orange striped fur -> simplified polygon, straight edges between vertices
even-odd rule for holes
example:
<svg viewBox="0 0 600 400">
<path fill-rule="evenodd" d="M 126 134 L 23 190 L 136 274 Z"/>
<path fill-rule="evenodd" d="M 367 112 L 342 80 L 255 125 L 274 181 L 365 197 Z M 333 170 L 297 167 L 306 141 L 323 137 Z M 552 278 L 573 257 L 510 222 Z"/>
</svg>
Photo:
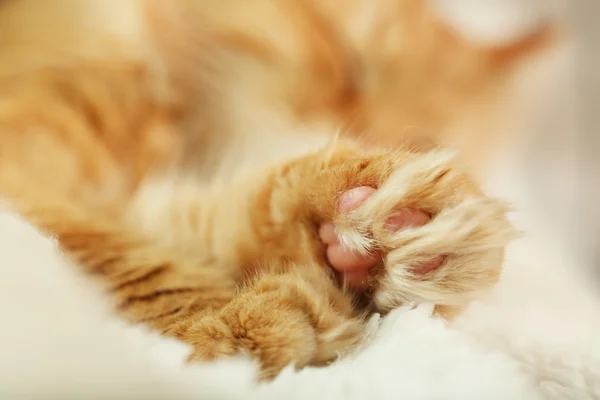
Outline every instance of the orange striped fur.
<svg viewBox="0 0 600 400">
<path fill-rule="evenodd" d="M 442 132 L 473 102 L 496 97 L 513 64 L 548 39 L 548 31 L 507 47 L 489 49 L 471 45 L 438 21 L 434 13 L 421 1 L 310 0 L 299 2 L 280 1 L 130 0 L 113 9 L 105 2 L 15 0 L 0 3 L 0 195 L 39 228 L 56 237 L 64 250 L 105 289 L 117 312 L 129 321 L 144 324 L 194 345 L 193 361 L 245 352 L 259 359 L 267 379 L 292 361 L 299 367 L 327 363 L 360 343 L 367 310 L 387 311 L 406 302 L 431 302 L 448 319 L 461 310 L 481 291 L 495 284 L 501 270 L 503 248 L 512 235 L 501 204 L 484 196 L 462 169 L 442 152 L 415 153 L 405 149 L 386 150 L 364 149 L 368 141 L 390 145 L 425 140 L 444 141 L 439 137 L 406 137 L 407 127 L 418 126 L 429 132 Z M 318 224 L 328 219 L 338 223 L 342 240 L 357 251 L 383 250 L 384 261 L 372 277 L 371 289 L 362 300 L 338 283 L 326 264 L 323 245 L 315 235 Z M 400 207 L 418 207 L 436 216 L 427 227 L 394 234 L 384 231 L 384 221 Z M 377 187 L 379 192 L 351 215 L 338 215 L 335 204 L 337 194 L 362 184 Z M 438 254 L 446 254 L 445 266 L 424 277 L 413 276 L 402 267 Z M 335 139 L 341 129 L 346 139 Z"/>
</svg>

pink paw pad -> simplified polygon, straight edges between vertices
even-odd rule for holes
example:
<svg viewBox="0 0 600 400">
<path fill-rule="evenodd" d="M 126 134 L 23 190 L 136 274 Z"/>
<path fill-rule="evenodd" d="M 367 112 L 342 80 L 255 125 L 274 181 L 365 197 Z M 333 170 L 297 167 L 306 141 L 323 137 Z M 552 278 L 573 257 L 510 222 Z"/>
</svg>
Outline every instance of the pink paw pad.
<svg viewBox="0 0 600 400">
<path fill-rule="evenodd" d="M 368 280 L 369 270 L 380 262 L 382 257 L 381 253 L 375 253 L 367 255 L 358 254 L 342 247 L 335 232 L 333 223 L 327 222 L 322 224 L 319 230 L 319 235 L 323 243 L 327 245 L 327 258 L 332 268 L 341 274 L 344 281 L 350 286 L 361 291 L 368 287 Z M 409 227 L 416 227 L 425 225 L 430 221 L 430 217 L 427 213 L 414 209 L 404 209 L 389 218 L 386 225 L 392 232 Z M 338 210 L 342 212 L 348 212 L 356 208 L 371 195 L 377 191 L 373 187 L 360 186 L 343 193 L 338 200 Z M 413 272 L 417 274 L 427 274 L 442 265 L 445 256 L 441 255 L 428 262 L 413 266 Z"/>
</svg>

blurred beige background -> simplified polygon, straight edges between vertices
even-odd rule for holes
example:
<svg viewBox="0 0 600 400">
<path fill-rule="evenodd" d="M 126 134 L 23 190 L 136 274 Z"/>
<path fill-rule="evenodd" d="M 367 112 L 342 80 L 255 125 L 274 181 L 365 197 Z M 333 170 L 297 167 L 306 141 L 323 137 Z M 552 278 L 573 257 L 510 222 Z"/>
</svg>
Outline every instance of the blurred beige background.
<svg viewBox="0 0 600 400">
<path fill-rule="evenodd" d="M 503 165 L 509 166 L 506 172 L 518 187 L 519 206 L 524 208 L 546 228 L 546 233 L 565 246 L 569 252 L 599 278 L 600 274 L 600 136 L 597 132 L 600 127 L 600 27 L 597 22 L 600 11 L 600 2 L 593 0 L 570 1 L 504 0 L 432 0 L 455 26 L 476 40 L 494 42 L 508 40 L 548 18 L 556 20 L 563 29 L 565 36 L 561 44 L 530 63 L 518 79 L 513 116 L 517 117 L 509 132 L 517 138 L 517 149 Z"/>
</svg>

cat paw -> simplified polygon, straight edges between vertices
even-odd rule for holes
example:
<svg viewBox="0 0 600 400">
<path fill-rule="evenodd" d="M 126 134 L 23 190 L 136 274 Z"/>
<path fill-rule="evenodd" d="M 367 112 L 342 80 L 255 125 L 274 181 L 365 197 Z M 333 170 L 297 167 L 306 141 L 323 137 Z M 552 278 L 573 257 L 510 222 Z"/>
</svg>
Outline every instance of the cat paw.
<svg viewBox="0 0 600 400">
<path fill-rule="evenodd" d="M 243 291 L 231 303 L 214 315 L 208 315 L 194 323 L 193 331 L 186 340 L 194 345 L 195 351 L 189 359 L 193 361 L 210 360 L 225 356 L 246 355 L 260 362 L 262 379 L 271 379 L 289 364 L 299 368 L 309 365 L 323 365 L 333 361 L 359 344 L 363 337 L 363 322 L 351 316 L 353 312 L 349 301 L 322 273 L 320 267 L 316 267 L 318 279 L 306 279 L 307 271 L 302 269 L 298 274 L 266 275 L 261 277 Z"/>
<path fill-rule="evenodd" d="M 326 251 L 327 260 L 331 266 L 339 275 L 340 281 L 358 291 L 367 289 L 369 284 L 369 275 L 370 269 L 375 267 L 382 261 L 382 253 L 377 250 L 364 254 L 353 251 L 342 245 L 335 231 L 335 225 L 331 222 L 324 222 L 319 229 L 319 236 L 322 242 L 327 246 Z M 404 209 L 398 211 L 387 220 L 387 227 L 393 231 L 426 225 L 431 220 L 431 216 L 421 210 L 413 209 Z M 377 190 L 371 187 L 361 186 L 342 193 L 339 197 L 338 204 L 338 212 L 345 213 L 353 211 Z M 416 264 L 411 266 L 414 273 L 423 275 L 432 271 L 442 265 L 445 257 L 439 256 L 429 261 Z"/>
<path fill-rule="evenodd" d="M 469 303 L 479 292 L 492 286 L 497 282 L 502 268 L 504 248 L 514 236 L 514 231 L 506 217 L 507 208 L 500 202 L 485 196 L 473 182 L 455 164 L 451 154 L 441 151 L 423 154 L 387 153 L 365 156 L 355 154 L 335 163 L 329 173 L 323 173 L 320 185 L 330 192 L 323 197 L 313 196 L 314 204 L 326 221 L 333 221 L 329 228 L 321 226 L 321 239 L 328 245 L 327 258 L 338 269 L 344 269 L 342 257 L 354 254 L 350 264 L 361 266 L 368 272 L 365 286 L 369 286 L 374 306 L 381 311 L 388 311 L 400 305 L 412 303 L 433 303 L 442 314 L 449 317 Z M 372 188 L 356 207 L 348 211 L 340 206 L 340 197 L 360 187 Z M 335 203 L 330 198 L 332 193 L 338 194 Z M 374 260 L 377 265 L 369 269 Z"/>
</svg>

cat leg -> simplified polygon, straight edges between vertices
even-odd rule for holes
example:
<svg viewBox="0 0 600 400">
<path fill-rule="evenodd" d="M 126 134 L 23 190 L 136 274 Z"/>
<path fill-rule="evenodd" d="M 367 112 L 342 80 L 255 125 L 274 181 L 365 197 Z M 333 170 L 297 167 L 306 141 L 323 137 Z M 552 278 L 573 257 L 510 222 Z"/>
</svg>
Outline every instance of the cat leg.
<svg viewBox="0 0 600 400">
<path fill-rule="evenodd" d="M 248 171 L 222 188 L 213 192 L 214 200 L 204 209 L 208 230 L 188 243 L 197 243 L 203 254 L 209 254 L 224 264 L 240 265 L 247 275 L 261 270 L 263 265 L 284 265 L 286 261 L 299 265 L 320 265 L 327 270 L 327 246 L 319 239 L 318 227 L 327 221 L 333 221 L 338 240 L 345 248 L 361 254 L 378 253 L 382 259 L 379 266 L 372 269 L 367 290 L 377 310 L 385 311 L 404 303 L 434 303 L 441 314 L 449 318 L 465 307 L 480 291 L 488 289 L 497 281 L 501 271 L 504 247 L 513 236 L 513 230 L 506 218 L 506 208 L 501 202 L 487 197 L 451 157 L 444 151 L 417 153 L 404 150 L 390 151 L 366 151 L 352 142 L 339 142 L 327 149 L 262 171 Z M 373 187 L 377 191 L 352 212 L 340 212 L 337 201 L 343 193 L 361 186 Z M 387 224 L 405 209 L 416 209 L 428 214 L 432 218 L 425 224 L 395 231 Z M 414 267 L 429 264 L 433 259 L 438 267 L 424 270 Z"/>
<path fill-rule="evenodd" d="M 497 283 L 502 267 L 504 248 L 515 233 L 506 218 L 506 207 L 500 202 L 486 196 L 444 151 L 419 154 L 404 151 L 363 152 L 352 144 L 339 144 L 333 150 L 311 155 L 264 172 L 261 180 L 252 180 L 254 189 L 242 200 L 248 213 L 241 220 L 253 229 L 245 230 L 249 234 L 230 241 L 234 248 L 245 248 L 246 261 L 258 276 L 227 306 L 193 325 L 182 323 L 181 333 L 195 338 L 197 359 L 211 359 L 217 354 L 246 352 L 260 359 L 267 378 L 291 361 L 301 366 L 332 359 L 332 350 L 348 350 L 360 342 L 362 325 L 348 293 L 336 290 L 327 268 L 324 245 L 318 238 L 318 227 L 323 221 L 332 220 L 340 240 L 348 248 L 363 253 L 378 251 L 382 254 L 381 264 L 371 272 L 369 293 L 375 309 L 385 312 L 401 304 L 414 303 L 433 303 L 438 314 L 450 320 L 482 292 Z M 386 224 L 403 209 L 420 209 L 432 216 L 428 223 L 393 232 Z M 339 213 L 337 198 L 346 191 L 359 186 L 376 187 L 376 192 L 350 213 Z M 414 266 L 442 258 L 439 267 L 416 274 Z M 331 299 L 323 293 L 336 293 L 345 311 L 330 308 Z M 288 266 L 274 275 L 266 265 L 281 265 L 287 259 Z M 306 281 L 302 274 L 308 271 L 321 271 Z M 309 321 L 328 321 L 329 330 Z M 327 332 L 325 341 L 320 338 L 319 332 Z M 265 292 L 263 284 L 273 289 Z"/>
<path fill-rule="evenodd" d="M 403 150 L 391 151 L 366 151 L 352 142 L 338 142 L 335 146 L 277 167 L 262 174 L 262 182 L 250 196 L 243 198 L 249 211 L 245 217 L 252 234 L 237 239 L 237 247 L 246 249 L 246 261 L 255 266 L 288 260 L 298 265 L 317 264 L 327 269 L 326 245 L 319 240 L 318 229 L 323 222 L 332 221 L 341 244 L 352 251 L 363 254 L 380 253 L 382 258 L 380 265 L 372 270 L 367 291 L 376 310 L 385 312 L 402 304 L 413 303 L 433 303 L 440 315 L 450 319 L 467 306 L 480 292 L 491 288 L 498 280 L 502 269 L 504 249 L 515 234 L 506 217 L 507 208 L 499 201 L 487 197 L 460 167 L 450 154 L 441 150 L 424 153 L 415 153 Z M 374 187 L 377 191 L 351 212 L 339 212 L 338 197 L 351 189 L 362 186 Z M 431 216 L 429 223 L 395 231 L 387 225 L 403 209 L 421 210 Z M 438 267 L 423 271 L 414 268 L 438 259 Z"/>
</svg>

